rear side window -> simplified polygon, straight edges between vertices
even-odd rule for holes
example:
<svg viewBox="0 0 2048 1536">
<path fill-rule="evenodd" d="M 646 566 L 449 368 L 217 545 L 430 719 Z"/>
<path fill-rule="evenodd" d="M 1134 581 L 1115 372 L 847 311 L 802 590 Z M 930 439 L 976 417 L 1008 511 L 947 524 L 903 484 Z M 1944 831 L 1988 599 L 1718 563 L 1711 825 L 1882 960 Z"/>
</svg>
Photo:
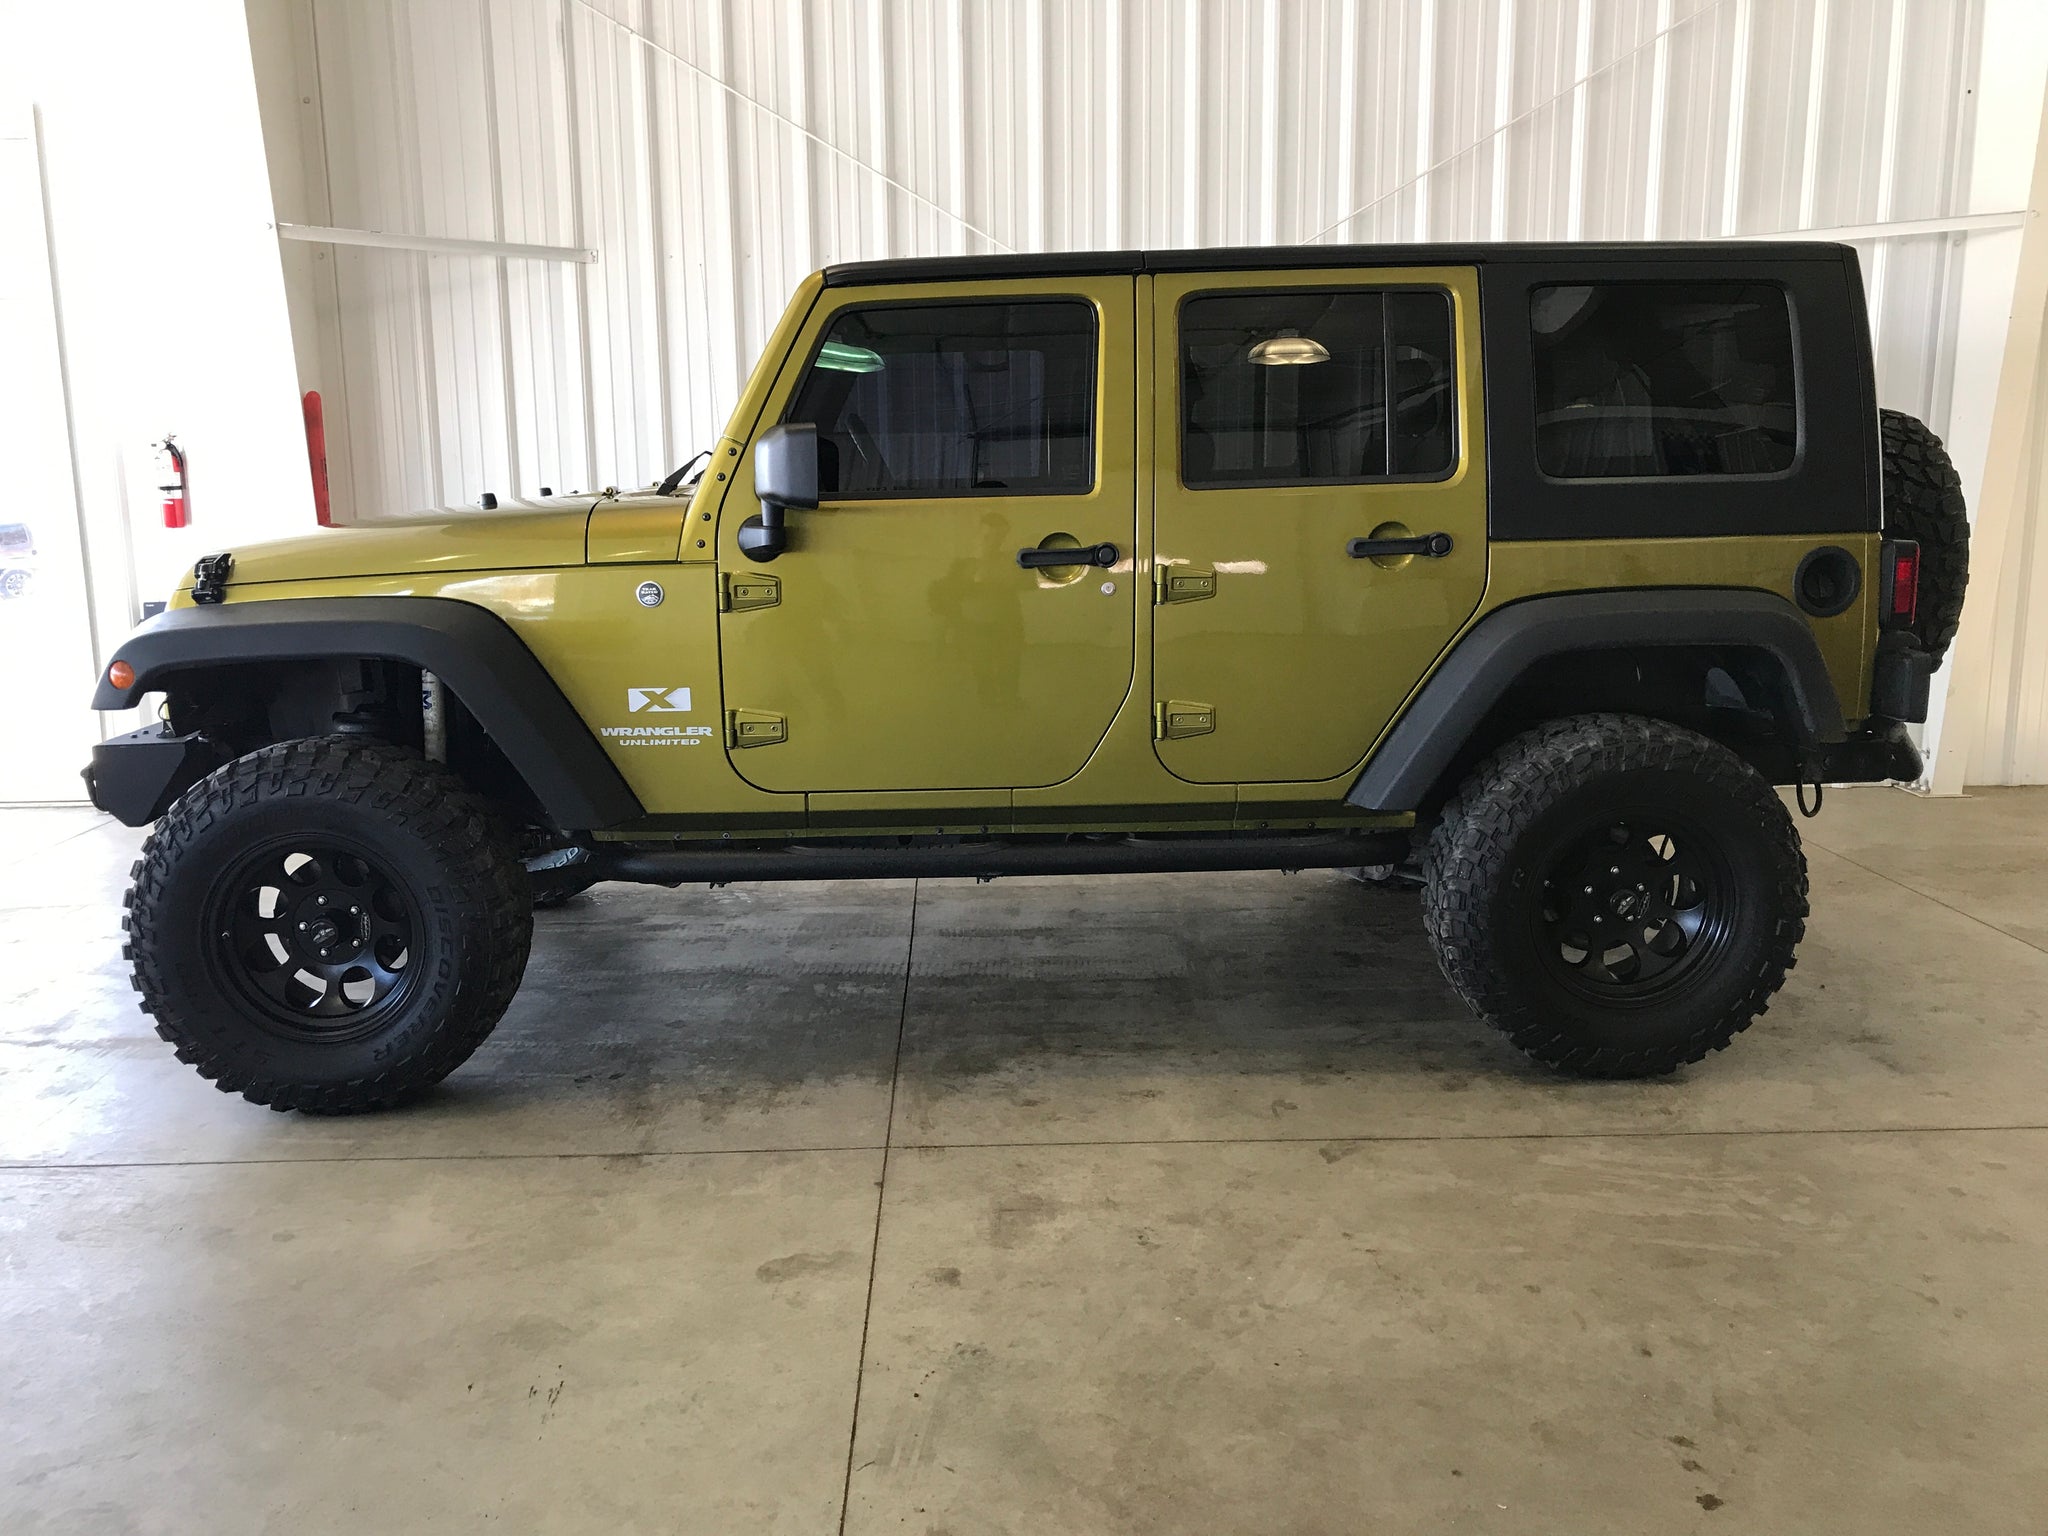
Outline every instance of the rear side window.
<svg viewBox="0 0 2048 1536">
<path fill-rule="evenodd" d="M 1093 308 L 1079 300 L 864 306 L 836 317 L 793 398 L 785 419 L 815 423 L 820 434 L 820 495 L 842 499 L 1081 493 L 1092 485 L 1096 329 Z"/>
<path fill-rule="evenodd" d="M 1772 474 L 1792 468 L 1799 448 L 1793 341 L 1786 293 L 1776 285 L 1751 283 L 1630 282 L 1536 287 L 1531 292 L 1537 460 L 1543 474 L 1556 478 L 1677 477 Z"/>
<path fill-rule="evenodd" d="M 1455 390 L 1449 296 L 1440 290 L 1289 290 L 1194 297 L 1179 312 L 1182 422 L 1181 469 L 1183 484 L 1195 489 L 1441 478 L 1453 467 Z"/>
</svg>

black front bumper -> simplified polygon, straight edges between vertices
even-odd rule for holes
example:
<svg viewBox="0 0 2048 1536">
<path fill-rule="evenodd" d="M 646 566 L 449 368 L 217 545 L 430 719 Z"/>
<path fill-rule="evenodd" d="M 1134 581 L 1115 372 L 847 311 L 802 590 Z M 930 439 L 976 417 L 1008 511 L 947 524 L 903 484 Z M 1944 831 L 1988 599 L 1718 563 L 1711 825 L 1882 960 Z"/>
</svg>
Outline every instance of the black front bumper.
<svg viewBox="0 0 2048 1536">
<path fill-rule="evenodd" d="M 219 750 L 198 733 L 175 734 L 164 723 L 118 736 L 94 747 L 90 764 L 82 772 L 92 804 L 127 825 L 140 827 L 155 821 L 185 791 L 224 760 Z"/>
</svg>

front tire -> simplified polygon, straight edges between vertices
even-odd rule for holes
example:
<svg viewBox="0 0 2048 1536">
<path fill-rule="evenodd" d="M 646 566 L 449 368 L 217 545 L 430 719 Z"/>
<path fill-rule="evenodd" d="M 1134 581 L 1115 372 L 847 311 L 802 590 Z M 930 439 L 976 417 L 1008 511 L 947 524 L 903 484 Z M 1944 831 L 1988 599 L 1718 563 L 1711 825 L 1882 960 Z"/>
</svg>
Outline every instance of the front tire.
<svg viewBox="0 0 2048 1536">
<path fill-rule="evenodd" d="M 1443 971 L 1468 1005 L 1529 1056 L 1554 1069 L 1595 1079 L 1662 1075 L 1723 1048 L 1767 1006 L 1793 964 L 1808 910 L 1806 866 L 1792 820 L 1768 783 L 1729 749 L 1699 734 L 1654 719 L 1594 714 L 1552 722 L 1515 739 L 1471 772 L 1429 839 L 1424 862 L 1425 928 Z"/>
<path fill-rule="evenodd" d="M 385 1108 L 417 1095 L 461 1064 L 492 1030 L 516 991 L 527 957 L 533 924 L 524 871 L 484 803 L 447 770 L 395 745 L 362 737 L 327 737 L 273 745 L 221 767 L 181 797 L 153 830 L 136 865 L 124 920 L 135 987 L 160 1036 L 220 1089 L 278 1109 L 339 1113 Z"/>
</svg>

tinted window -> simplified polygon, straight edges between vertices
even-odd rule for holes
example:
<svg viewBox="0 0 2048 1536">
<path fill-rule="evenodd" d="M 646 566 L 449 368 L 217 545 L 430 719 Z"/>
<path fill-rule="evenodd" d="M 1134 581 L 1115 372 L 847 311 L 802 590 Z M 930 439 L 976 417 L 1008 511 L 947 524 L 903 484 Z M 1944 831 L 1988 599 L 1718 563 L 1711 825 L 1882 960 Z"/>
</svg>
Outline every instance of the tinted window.
<svg viewBox="0 0 2048 1536">
<path fill-rule="evenodd" d="M 785 417 L 817 424 L 821 439 L 821 494 L 849 498 L 1087 491 L 1091 485 L 1095 336 L 1093 310 L 1082 301 L 1060 300 L 862 308 L 835 319 Z"/>
<path fill-rule="evenodd" d="M 1797 417 L 1791 328 L 1785 294 L 1773 285 L 1731 283 L 1621 283 L 1538 287 L 1531 296 L 1538 462 L 1543 472 L 1554 477 L 1687 476 L 1771 473 L 1791 467 L 1797 449 Z"/>
<path fill-rule="evenodd" d="M 1221 295 L 1189 299 L 1180 310 L 1183 482 L 1190 487 L 1347 483 L 1394 477 L 1439 477 L 1452 467 L 1454 393 L 1450 303 L 1442 291 L 1298 290 L 1270 293 Z"/>
</svg>

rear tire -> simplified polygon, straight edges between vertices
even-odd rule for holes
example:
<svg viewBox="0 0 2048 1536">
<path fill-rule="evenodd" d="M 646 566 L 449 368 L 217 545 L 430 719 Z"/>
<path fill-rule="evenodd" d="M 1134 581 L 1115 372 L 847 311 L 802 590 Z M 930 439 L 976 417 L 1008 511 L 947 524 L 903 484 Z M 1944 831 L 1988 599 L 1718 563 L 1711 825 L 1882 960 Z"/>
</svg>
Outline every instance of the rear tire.
<svg viewBox="0 0 2048 1536">
<path fill-rule="evenodd" d="M 339 1114 L 394 1106 L 438 1082 L 471 1055 L 503 1015 L 523 975 L 533 927 L 525 873 L 485 804 L 451 773 L 404 748 L 364 737 L 327 737 L 273 745 L 223 766 L 179 798 L 147 839 L 126 901 L 132 981 L 160 1036 L 217 1088 L 275 1108 Z"/>
<path fill-rule="evenodd" d="M 1595 1079 L 1661 1075 L 1722 1048 L 1768 1006 L 1793 964 L 1808 908 L 1806 870 L 1796 831 L 1781 801 L 1762 777 L 1723 745 L 1662 721 L 1622 715 L 1593 715 L 1553 721 L 1508 743 L 1474 770 L 1446 808 L 1424 851 L 1424 925 L 1444 973 L 1468 1005 L 1532 1058 L 1554 1069 Z"/>
</svg>

